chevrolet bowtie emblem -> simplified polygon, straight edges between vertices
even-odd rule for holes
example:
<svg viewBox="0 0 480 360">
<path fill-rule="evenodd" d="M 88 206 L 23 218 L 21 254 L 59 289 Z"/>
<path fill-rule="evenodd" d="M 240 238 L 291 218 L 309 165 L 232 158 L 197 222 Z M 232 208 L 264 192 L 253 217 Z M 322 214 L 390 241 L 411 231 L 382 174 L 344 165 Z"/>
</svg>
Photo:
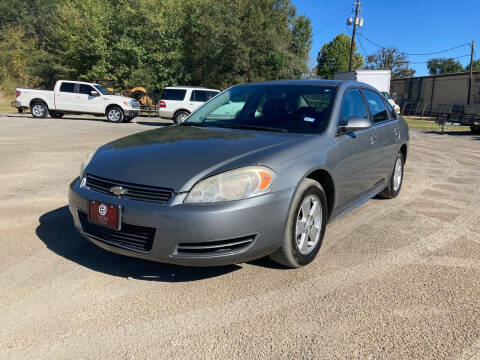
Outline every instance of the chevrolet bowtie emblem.
<svg viewBox="0 0 480 360">
<path fill-rule="evenodd" d="M 128 189 L 126 189 L 121 186 L 114 186 L 110 188 L 110 192 L 117 196 L 119 196 L 124 195 L 128 193 Z"/>
</svg>

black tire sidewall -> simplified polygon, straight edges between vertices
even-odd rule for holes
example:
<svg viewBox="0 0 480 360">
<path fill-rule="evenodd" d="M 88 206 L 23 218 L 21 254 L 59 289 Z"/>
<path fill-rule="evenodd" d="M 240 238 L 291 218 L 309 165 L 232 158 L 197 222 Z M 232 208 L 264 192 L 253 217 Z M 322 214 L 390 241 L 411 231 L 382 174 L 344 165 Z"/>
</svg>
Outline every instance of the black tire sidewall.
<svg viewBox="0 0 480 360">
<path fill-rule="evenodd" d="M 180 124 L 179 120 L 177 119 L 183 114 L 184 114 L 188 116 L 190 114 L 187 112 L 182 110 L 180 111 L 179 111 L 175 114 L 174 119 L 175 124 Z"/>
<path fill-rule="evenodd" d="M 402 188 L 403 183 L 404 171 L 404 159 L 403 155 L 400 151 L 395 159 L 394 168 L 391 177 L 389 187 L 390 185 L 390 189 L 391 197 L 393 198 L 397 197 L 400 192 Z M 394 176 L 396 163 L 399 157 L 400 159 L 401 157 L 402 165 L 402 174 L 401 178 L 400 185 L 397 191 L 394 190 Z"/>
<path fill-rule="evenodd" d="M 48 108 L 44 103 L 38 102 L 40 103 L 35 103 L 32 105 L 31 112 L 32 116 L 36 118 L 46 118 L 48 116 L 49 112 Z M 33 108 L 36 106 L 42 106 L 44 108 L 44 112 L 42 116 L 38 116 L 34 115 L 33 110 Z"/>
<path fill-rule="evenodd" d="M 308 264 L 314 260 L 322 244 L 327 222 L 328 214 L 328 210 L 326 196 L 324 191 L 320 184 L 316 183 L 319 185 L 310 184 L 305 188 L 300 188 L 300 193 L 295 198 L 289 218 L 289 224 L 286 235 L 288 237 L 291 254 L 296 263 L 300 266 L 303 266 Z M 296 241 L 296 221 L 298 212 L 305 198 L 310 195 L 315 195 L 319 198 L 322 210 L 322 227 L 321 227 L 319 240 L 314 250 L 306 255 L 301 254 L 298 249 Z"/>
<path fill-rule="evenodd" d="M 120 107 L 116 106 L 111 106 L 107 112 L 107 120 L 110 122 L 115 123 L 119 123 L 123 122 L 123 121 L 125 117 L 123 110 Z M 110 120 L 109 113 L 113 110 L 118 110 L 120 113 L 120 119 L 118 121 L 114 121 Z"/>
</svg>

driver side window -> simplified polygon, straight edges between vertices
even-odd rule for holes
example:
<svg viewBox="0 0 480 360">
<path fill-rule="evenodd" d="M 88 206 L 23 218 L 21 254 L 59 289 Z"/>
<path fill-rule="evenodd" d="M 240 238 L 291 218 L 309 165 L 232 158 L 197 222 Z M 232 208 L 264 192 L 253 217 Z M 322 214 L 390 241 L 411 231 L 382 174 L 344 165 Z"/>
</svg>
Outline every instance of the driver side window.
<svg viewBox="0 0 480 360">
<path fill-rule="evenodd" d="M 358 89 L 352 89 L 347 91 L 344 95 L 342 104 L 341 113 L 340 126 L 345 126 L 349 118 L 354 117 L 361 117 L 368 118 L 368 116 L 363 98 Z"/>
</svg>

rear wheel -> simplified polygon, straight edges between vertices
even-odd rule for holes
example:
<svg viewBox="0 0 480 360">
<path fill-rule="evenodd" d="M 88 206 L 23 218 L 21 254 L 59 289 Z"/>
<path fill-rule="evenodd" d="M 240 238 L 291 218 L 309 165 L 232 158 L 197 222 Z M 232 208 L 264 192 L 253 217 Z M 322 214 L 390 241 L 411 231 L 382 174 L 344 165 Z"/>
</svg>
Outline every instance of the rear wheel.
<svg viewBox="0 0 480 360">
<path fill-rule="evenodd" d="M 480 135 L 480 126 L 470 126 L 470 127 L 472 134 L 476 135 Z"/>
<path fill-rule="evenodd" d="M 379 195 L 384 198 L 391 199 L 397 197 L 401 189 L 403 181 L 404 160 L 403 153 L 399 152 L 396 159 L 394 166 L 393 172 L 390 179 L 387 187 Z"/>
<path fill-rule="evenodd" d="M 116 106 L 111 106 L 107 112 L 107 118 L 110 122 L 119 123 L 123 121 L 124 119 L 124 115 L 123 111 L 120 107 Z"/>
<path fill-rule="evenodd" d="M 180 124 L 185 121 L 189 114 L 187 111 L 181 110 L 176 113 L 174 117 L 174 121 L 176 124 Z"/>
<path fill-rule="evenodd" d="M 32 103 L 31 110 L 32 116 L 38 118 L 44 118 L 48 116 L 48 107 L 43 103 L 34 103 L 33 105 Z"/>
<path fill-rule="evenodd" d="M 300 185 L 294 197 L 291 209 L 289 213 L 285 232 L 281 247 L 275 253 L 270 256 L 272 260 L 287 267 L 296 268 L 306 265 L 314 260 L 321 246 L 323 239 L 327 221 L 328 210 L 327 205 L 326 195 L 321 185 L 316 181 L 309 179 L 304 179 Z"/>
</svg>

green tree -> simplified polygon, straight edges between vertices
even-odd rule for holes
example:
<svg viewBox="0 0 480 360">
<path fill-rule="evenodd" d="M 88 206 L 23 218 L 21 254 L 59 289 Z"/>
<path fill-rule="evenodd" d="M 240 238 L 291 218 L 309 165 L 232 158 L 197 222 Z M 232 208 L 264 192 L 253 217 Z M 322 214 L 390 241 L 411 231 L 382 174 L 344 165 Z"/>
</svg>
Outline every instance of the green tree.
<svg viewBox="0 0 480 360">
<path fill-rule="evenodd" d="M 321 77 L 329 79 L 333 78 L 334 73 L 339 72 L 344 72 L 348 71 L 351 42 L 351 37 L 343 33 L 338 35 L 330 42 L 323 45 L 317 56 L 317 74 Z M 363 66 L 364 62 L 363 58 L 360 54 L 356 52 L 357 48 L 354 41 L 354 52 L 352 64 L 353 71 Z"/>
<path fill-rule="evenodd" d="M 478 59 L 473 61 L 473 66 L 472 71 L 480 71 L 480 59 Z M 470 67 L 470 63 L 465 67 L 465 71 L 469 71 Z"/>
<path fill-rule="evenodd" d="M 452 73 L 463 72 L 466 70 L 459 61 L 452 58 L 433 58 L 427 62 L 427 66 L 430 75 L 435 75 Z"/>
<path fill-rule="evenodd" d="M 394 47 L 390 48 L 383 48 L 379 49 L 376 53 L 372 54 L 367 57 L 367 69 L 384 70 L 392 70 L 392 77 L 395 78 L 411 77 L 415 75 L 415 70 L 409 68 L 409 62 L 405 53 L 398 51 L 398 49 Z"/>
</svg>

